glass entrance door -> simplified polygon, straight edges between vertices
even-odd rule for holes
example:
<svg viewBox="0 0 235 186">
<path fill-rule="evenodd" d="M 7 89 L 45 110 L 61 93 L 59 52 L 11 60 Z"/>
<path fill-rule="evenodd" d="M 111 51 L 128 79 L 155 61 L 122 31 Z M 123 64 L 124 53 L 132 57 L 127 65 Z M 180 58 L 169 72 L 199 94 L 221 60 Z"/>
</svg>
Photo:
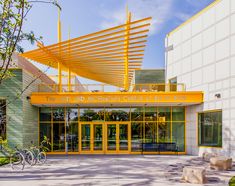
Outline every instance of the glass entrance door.
<svg viewBox="0 0 235 186">
<path fill-rule="evenodd" d="M 93 124 L 93 140 L 92 138 L 93 144 L 93 150 L 94 152 L 98 152 L 100 151 L 102 152 L 104 148 L 103 147 L 104 143 L 103 142 L 103 124 Z"/>
<path fill-rule="evenodd" d="M 106 137 L 107 135 L 106 142 L 106 152 L 109 153 L 126 153 L 130 151 L 130 124 L 128 123 L 109 123 L 105 126 L 107 127 Z"/>
<path fill-rule="evenodd" d="M 102 153 L 104 148 L 104 140 L 103 136 L 104 136 L 103 124 L 97 123 L 80 123 L 79 125 L 80 129 L 79 130 L 80 133 L 79 138 L 80 136 L 79 145 L 79 149 L 81 153 Z"/>
<path fill-rule="evenodd" d="M 78 145 L 82 148 L 80 148 L 80 152 L 90 152 L 91 150 L 91 124 L 82 124 L 80 125 L 81 129 L 81 133 L 80 137 L 81 135 L 80 141 L 81 145 Z"/>
<path fill-rule="evenodd" d="M 107 124 L 107 151 L 113 151 L 115 152 L 117 148 L 117 125 L 115 124 Z"/>
</svg>

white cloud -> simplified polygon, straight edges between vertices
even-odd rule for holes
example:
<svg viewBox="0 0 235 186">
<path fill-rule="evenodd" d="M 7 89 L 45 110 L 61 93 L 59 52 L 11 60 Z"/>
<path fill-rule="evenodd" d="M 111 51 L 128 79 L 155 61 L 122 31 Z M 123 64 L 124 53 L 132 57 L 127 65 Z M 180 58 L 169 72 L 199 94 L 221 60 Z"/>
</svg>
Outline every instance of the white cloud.
<svg viewBox="0 0 235 186">
<path fill-rule="evenodd" d="M 163 26 L 166 21 L 172 17 L 172 11 L 173 0 L 128 0 L 128 6 L 129 9 L 132 13 L 132 20 L 135 20 L 151 16 L 153 19 L 151 23 L 150 34 L 155 34 L 159 32 Z M 122 9 L 111 10 L 102 14 L 104 18 L 104 20 L 101 24 L 101 28 L 103 29 L 118 25 L 125 23 L 126 17 L 126 11 L 124 5 Z"/>
</svg>

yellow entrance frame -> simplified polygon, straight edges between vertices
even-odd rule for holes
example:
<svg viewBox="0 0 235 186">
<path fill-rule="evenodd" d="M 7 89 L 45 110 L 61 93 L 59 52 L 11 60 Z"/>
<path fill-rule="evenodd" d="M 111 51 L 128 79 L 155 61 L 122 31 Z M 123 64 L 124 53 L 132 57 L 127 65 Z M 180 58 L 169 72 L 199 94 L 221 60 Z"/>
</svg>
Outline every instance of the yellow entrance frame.
<svg viewBox="0 0 235 186">
<path fill-rule="evenodd" d="M 104 151 L 105 147 L 104 140 L 105 142 L 105 134 L 104 130 L 105 131 L 104 123 L 103 121 L 97 122 L 99 121 L 95 122 L 91 122 L 87 121 L 89 122 L 79 122 L 78 125 L 79 131 L 78 129 L 79 133 L 78 135 L 79 137 L 79 154 L 102 154 L 106 151 Z M 96 124 L 102 125 L 102 150 L 94 150 L 94 125 L 98 125 Z M 85 124 L 90 125 L 90 150 L 82 150 L 82 125 L 87 125 Z"/>
<path fill-rule="evenodd" d="M 82 121 L 83 122 L 78 122 L 79 132 L 78 137 L 79 135 L 79 154 L 130 154 L 131 152 L 131 122 L 129 121 L 122 121 L 124 122 L 116 121 L 109 121 L 103 122 L 105 121 L 88 122 L 90 121 L 86 122 Z M 108 125 L 116 125 L 116 150 L 108 150 L 108 142 L 107 131 Z M 127 140 L 128 142 L 128 149 L 126 150 L 120 150 L 120 146 L 119 145 L 120 141 L 119 137 L 120 133 L 119 126 L 122 124 L 126 124 L 128 128 Z M 102 150 L 94 150 L 94 125 L 95 125 L 98 124 L 102 125 Z M 90 150 L 82 150 L 82 125 L 86 125 L 86 124 L 90 125 Z"/>
<path fill-rule="evenodd" d="M 131 109 L 129 113 L 130 115 L 130 120 L 126 121 L 102 121 L 104 120 L 98 121 L 75 121 L 72 123 L 77 123 L 78 127 L 78 138 L 79 138 L 78 142 L 79 148 L 78 146 L 78 151 L 70 152 L 68 150 L 67 154 L 159 154 L 158 152 L 139 152 L 141 151 L 136 152 L 132 151 L 132 147 L 131 142 L 132 144 L 131 133 L 131 127 L 132 123 L 142 123 L 143 127 L 143 140 L 145 140 L 145 131 L 144 129 L 146 120 L 145 119 L 145 107 L 142 107 L 144 112 L 142 121 L 136 121 L 132 120 L 131 115 Z M 93 125 L 98 124 L 102 124 L 103 128 L 102 135 L 103 133 L 103 149 L 100 151 L 81 151 L 81 125 L 83 124 L 89 124 Z M 128 150 L 126 151 L 120 151 L 119 148 L 115 151 L 108 151 L 107 148 L 107 125 L 110 124 L 114 124 L 118 125 L 123 124 L 128 124 Z M 38 129 L 40 132 L 40 123 L 44 123 L 50 125 L 51 127 L 51 136 L 52 152 L 48 152 L 48 154 L 66 154 L 66 149 L 63 151 L 53 151 L 53 120 L 52 116 L 53 112 L 53 108 L 51 106 L 51 119 L 50 121 L 46 121 L 40 122 L 40 118 L 39 115 L 40 113 L 38 108 Z M 180 122 L 178 123 L 184 122 L 184 147 L 185 151 L 184 152 L 180 152 L 177 154 L 186 154 L 186 137 L 187 139 L 186 127 L 187 123 L 186 118 L 186 109 L 184 113 L 185 115 L 184 120 L 182 121 L 173 121 L 176 122 Z M 161 152 L 160 154 L 176 154 L 173 152 Z M 181 107 L 183 106 L 170 106 L 171 112 L 172 115 L 172 109 L 174 108 Z M 92 128 L 91 132 L 91 136 L 93 139 L 94 134 Z M 172 130 L 172 124 L 173 120 L 168 121 L 171 123 L 171 132 Z M 65 116 L 67 111 L 67 110 L 66 106 L 64 110 Z M 151 121 L 151 122 L 156 124 L 157 127 L 157 121 Z M 40 135 L 38 135 L 38 140 L 40 144 Z M 60 122 L 58 123 L 63 123 L 66 127 L 65 122 Z M 159 135 L 157 130 L 154 132 L 158 133 L 155 135 Z M 67 134 L 65 130 L 65 132 L 65 137 Z M 172 132 L 171 134 L 171 141 L 172 139 Z M 79 107 L 78 110 L 80 112 Z M 129 108 L 132 109 L 132 107 Z M 80 114 L 79 112 L 78 115 Z M 119 140 L 118 143 L 119 145 Z"/>
<path fill-rule="evenodd" d="M 130 154 L 131 152 L 131 122 L 129 121 L 122 121 L 124 122 L 116 121 L 106 121 L 105 124 L 105 154 Z M 116 150 L 108 150 L 108 138 L 107 133 L 108 125 L 116 125 Z M 126 124 L 127 126 L 128 132 L 127 136 L 128 144 L 127 142 L 128 147 L 127 150 L 120 150 L 120 128 L 119 126 L 123 124 Z"/>
</svg>

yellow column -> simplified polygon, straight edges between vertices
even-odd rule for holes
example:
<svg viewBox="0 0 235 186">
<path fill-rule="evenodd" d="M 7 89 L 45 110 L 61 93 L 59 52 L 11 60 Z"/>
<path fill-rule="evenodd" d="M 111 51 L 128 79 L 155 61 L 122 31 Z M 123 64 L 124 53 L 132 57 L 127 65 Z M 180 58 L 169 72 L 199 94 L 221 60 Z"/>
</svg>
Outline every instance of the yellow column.
<svg viewBox="0 0 235 186">
<path fill-rule="evenodd" d="M 71 91 L 71 71 L 69 67 L 68 70 L 68 91 Z"/>
<path fill-rule="evenodd" d="M 58 61 L 58 78 L 59 92 L 62 92 L 62 66 L 61 61 Z M 57 26 L 58 32 L 58 42 L 60 43 L 62 39 L 60 38 L 62 38 L 61 35 L 61 27 L 60 14 L 60 10 L 58 7 L 58 22 Z M 61 56 L 61 49 L 59 49 L 60 54 Z M 60 48 L 62 47 L 60 46 L 59 46 Z"/>
<path fill-rule="evenodd" d="M 69 67 L 68 70 L 68 91 L 71 91 L 71 71 Z M 69 42 L 69 58 L 70 56 L 70 51 L 71 53 L 70 49 L 71 51 L 70 45 L 70 41 Z M 69 30 L 69 34 L 68 32 L 69 38 L 68 39 L 70 40 L 70 29 Z"/>
<path fill-rule="evenodd" d="M 129 31 L 130 27 L 129 23 L 131 22 L 131 14 L 128 10 L 128 6 L 126 11 L 127 11 L 126 31 L 125 43 L 124 48 L 125 46 L 125 57 L 124 68 L 125 66 L 124 71 L 125 69 L 124 76 L 124 89 L 127 90 L 129 89 L 129 69 L 128 62 L 129 64 L 128 54 L 129 40 L 128 42 L 129 38 Z"/>
</svg>

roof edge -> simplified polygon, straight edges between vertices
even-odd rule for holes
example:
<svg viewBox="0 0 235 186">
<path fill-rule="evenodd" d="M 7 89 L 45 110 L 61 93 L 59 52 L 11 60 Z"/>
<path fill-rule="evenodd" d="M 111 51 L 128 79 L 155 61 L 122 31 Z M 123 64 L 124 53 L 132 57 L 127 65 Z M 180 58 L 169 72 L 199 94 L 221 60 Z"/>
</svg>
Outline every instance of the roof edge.
<svg viewBox="0 0 235 186">
<path fill-rule="evenodd" d="M 168 37 L 179 30 L 180 28 L 191 22 L 201 15 L 203 13 L 207 11 L 211 8 L 215 6 L 217 4 L 223 0 L 216 0 L 210 4 L 203 9 L 198 12 L 191 17 L 187 20 L 175 28 L 166 35 L 166 37 Z"/>
</svg>

